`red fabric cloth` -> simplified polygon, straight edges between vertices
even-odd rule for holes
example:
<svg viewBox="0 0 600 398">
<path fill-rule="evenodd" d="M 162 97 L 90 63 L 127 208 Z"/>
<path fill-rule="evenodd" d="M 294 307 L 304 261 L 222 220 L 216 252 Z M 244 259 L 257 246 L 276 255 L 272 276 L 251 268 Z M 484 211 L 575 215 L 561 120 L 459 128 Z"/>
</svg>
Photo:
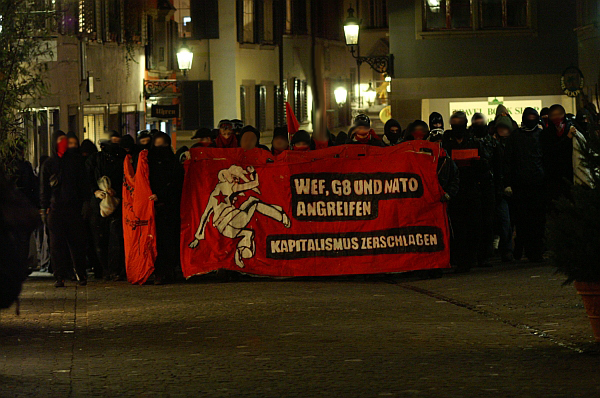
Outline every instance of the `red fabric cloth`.
<svg viewBox="0 0 600 398">
<path fill-rule="evenodd" d="M 295 115 L 289 102 L 286 102 L 286 116 L 288 131 L 289 135 L 291 136 L 299 130 L 299 123 Z"/>
<path fill-rule="evenodd" d="M 319 150 L 320 149 L 324 149 L 329 147 L 329 141 L 319 141 L 315 140 L 315 149 Z"/>
<path fill-rule="evenodd" d="M 128 281 L 133 284 L 144 284 L 154 271 L 154 263 L 157 255 L 156 244 L 156 232 L 154 206 L 154 202 L 148 199 L 152 194 L 149 180 L 148 151 L 144 149 L 139 155 L 137 169 L 135 176 L 131 160 L 131 155 L 127 155 L 124 164 L 124 181 L 122 190 L 123 204 L 123 227 L 125 247 L 126 272 Z"/>
<path fill-rule="evenodd" d="M 60 157 L 58 158 L 62 158 L 66 152 L 68 148 L 68 141 L 66 138 L 62 140 L 57 144 L 57 155 Z"/>
<path fill-rule="evenodd" d="M 272 149 L 272 154 L 275 156 L 277 156 L 286 151 L 284 150 Z"/>
<path fill-rule="evenodd" d="M 258 149 L 248 150 L 192 149 L 192 160 L 188 161 L 181 207 L 181 259 L 183 274 L 187 277 L 223 268 L 252 274 L 282 277 L 382 273 L 449 267 L 449 230 L 445 204 L 439 201 L 444 194 L 438 182 L 437 165 L 441 150 L 439 144 L 422 141 L 414 141 L 387 148 L 357 145 L 332 147 L 316 152 L 287 151 L 273 161 L 270 153 Z M 425 147 L 430 148 L 433 155 L 420 150 Z"/>
<path fill-rule="evenodd" d="M 310 150 L 310 148 L 309 146 L 301 147 L 294 146 L 293 149 L 293 151 L 301 152 L 305 152 Z"/>
<path fill-rule="evenodd" d="M 217 149 L 218 148 L 237 148 L 239 147 L 237 139 L 235 135 L 233 134 L 227 139 L 225 139 L 220 133 L 215 141 Z"/>
<path fill-rule="evenodd" d="M 381 140 L 381 139 L 372 128 L 365 137 L 359 137 L 355 134 L 353 135 L 353 139 L 361 143 L 366 144 L 372 139 Z"/>
</svg>

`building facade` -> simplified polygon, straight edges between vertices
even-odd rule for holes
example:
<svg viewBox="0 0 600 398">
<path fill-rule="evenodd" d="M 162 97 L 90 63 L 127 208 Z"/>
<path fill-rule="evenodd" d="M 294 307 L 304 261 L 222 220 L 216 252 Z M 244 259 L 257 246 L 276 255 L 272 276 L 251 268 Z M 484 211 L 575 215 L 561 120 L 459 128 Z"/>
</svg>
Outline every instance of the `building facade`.
<svg viewBox="0 0 600 398">
<path fill-rule="evenodd" d="M 431 111 L 441 112 L 446 121 L 454 110 L 462 109 L 470 113 L 481 110 L 493 119 L 493 111 L 499 102 L 507 106 L 516 120 L 520 121 L 520 113 L 525 106 L 542 107 L 561 102 L 569 112 L 576 112 L 575 100 L 565 95 L 561 86 L 561 76 L 565 69 L 579 64 L 576 29 L 576 5 L 574 0 L 413 0 L 399 2 L 388 2 L 390 30 L 390 48 L 395 57 L 395 72 L 391 92 L 392 114 L 405 126 L 414 119 L 426 119 Z"/>
</svg>

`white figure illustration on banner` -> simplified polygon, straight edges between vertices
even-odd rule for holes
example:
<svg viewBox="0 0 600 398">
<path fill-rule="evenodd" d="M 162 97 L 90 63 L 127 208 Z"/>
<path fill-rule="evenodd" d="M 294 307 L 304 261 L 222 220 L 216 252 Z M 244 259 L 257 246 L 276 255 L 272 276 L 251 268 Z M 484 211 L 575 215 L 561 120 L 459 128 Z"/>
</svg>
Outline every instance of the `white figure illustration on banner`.
<svg viewBox="0 0 600 398">
<path fill-rule="evenodd" d="M 205 230 L 210 214 L 213 213 L 213 226 L 224 236 L 232 239 L 241 238 L 237 245 L 235 255 L 235 262 L 240 268 L 244 268 L 244 260 L 251 258 L 255 255 L 256 248 L 254 238 L 255 232 L 247 227 L 256 211 L 257 212 L 282 223 L 288 229 L 291 225 L 291 221 L 280 206 L 265 203 L 255 196 L 251 196 L 238 207 L 234 206 L 239 196 L 245 196 L 245 191 L 253 191 L 260 195 L 258 176 L 254 168 L 250 166 L 245 169 L 235 164 L 226 169 L 221 170 L 218 175 L 219 182 L 211 194 L 207 206 L 204 211 L 194 241 L 189 244 L 190 248 L 195 249 L 201 240 L 205 239 Z"/>
</svg>

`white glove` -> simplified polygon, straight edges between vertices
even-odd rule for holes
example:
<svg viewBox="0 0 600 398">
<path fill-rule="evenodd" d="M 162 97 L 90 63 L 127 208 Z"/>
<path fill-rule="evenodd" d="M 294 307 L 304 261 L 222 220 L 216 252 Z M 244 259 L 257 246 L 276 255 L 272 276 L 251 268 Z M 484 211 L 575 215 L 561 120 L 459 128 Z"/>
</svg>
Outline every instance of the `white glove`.
<svg viewBox="0 0 600 398">
<path fill-rule="evenodd" d="M 106 197 L 106 192 L 101 190 L 97 190 L 96 192 L 95 190 L 95 197 L 102 200 L 103 199 Z"/>
</svg>

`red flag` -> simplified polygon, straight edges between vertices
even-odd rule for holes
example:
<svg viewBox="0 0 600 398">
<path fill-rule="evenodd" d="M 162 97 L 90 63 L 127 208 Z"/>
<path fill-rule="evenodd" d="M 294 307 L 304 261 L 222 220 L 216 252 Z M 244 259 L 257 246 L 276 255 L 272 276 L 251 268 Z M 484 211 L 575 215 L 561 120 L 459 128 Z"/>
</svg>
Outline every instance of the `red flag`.
<svg viewBox="0 0 600 398">
<path fill-rule="evenodd" d="M 290 137 L 294 135 L 299 129 L 299 123 L 295 115 L 289 102 L 286 102 L 286 115 L 288 130 Z"/>
<path fill-rule="evenodd" d="M 124 165 L 123 200 L 123 224 L 125 248 L 126 270 L 128 281 L 133 284 L 144 284 L 154 271 L 154 263 L 157 255 L 156 244 L 156 231 L 154 213 L 154 203 L 148 199 L 152 194 L 149 181 L 148 151 L 144 150 L 139 155 L 137 171 L 134 177 L 131 155 L 127 155 Z"/>
</svg>

